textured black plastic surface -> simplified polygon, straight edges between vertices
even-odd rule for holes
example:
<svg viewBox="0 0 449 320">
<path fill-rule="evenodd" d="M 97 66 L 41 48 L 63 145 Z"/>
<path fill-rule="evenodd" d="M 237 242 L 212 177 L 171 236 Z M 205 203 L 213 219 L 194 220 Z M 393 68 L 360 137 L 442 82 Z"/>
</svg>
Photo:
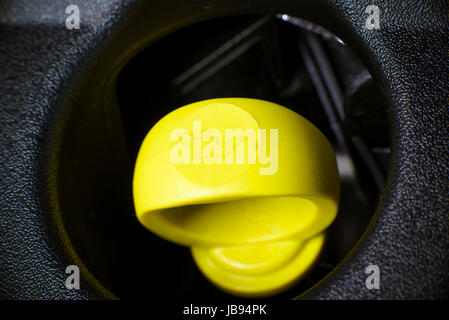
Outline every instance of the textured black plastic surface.
<svg viewBox="0 0 449 320">
<path fill-rule="evenodd" d="M 77 256 L 64 229 L 56 201 L 50 195 L 57 185 L 49 185 L 47 179 L 58 167 L 57 144 L 71 100 L 77 96 L 80 85 L 93 71 L 99 74 L 111 72 L 125 62 L 125 52 L 129 47 L 136 51 L 147 42 L 183 25 L 206 18 L 238 13 L 280 12 L 300 16 L 325 26 L 353 47 L 388 93 L 390 101 L 392 161 L 386 188 L 373 221 L 359 244 L 336 270 L 306 294 L 305 298 L 334 299 L 353 298 L 447 298 L 449 290 L 449 13 L 449 3 L 445 1 L 391 1 L 378 3 L 381 10 L 381 30 L 365 29 L 365 9 L 372 1 L 327 0 L 261 1 L 256 4 L 250 1 L 211 1 L 186 3 L 182 1 L 79 1 L 82 17 L 81 30 L 66 30 L 65 25 L 65 1 L 23 1 L 1 1 L 0 11 L 0 297 L 13 299 L 42 298 L 73 299 L 111 298 L 115 296 L 92 277 Z M 82 274 L 81 290 L 66 290 L 64 268 L 70 264 L 80 265 Z M 381 290 L 368 290 L 365 286 L 365 266 L 377 263 L 381 272 Z M 141 16 L 144 9 L 148 17 L 144 24 Z"/>
</svg>

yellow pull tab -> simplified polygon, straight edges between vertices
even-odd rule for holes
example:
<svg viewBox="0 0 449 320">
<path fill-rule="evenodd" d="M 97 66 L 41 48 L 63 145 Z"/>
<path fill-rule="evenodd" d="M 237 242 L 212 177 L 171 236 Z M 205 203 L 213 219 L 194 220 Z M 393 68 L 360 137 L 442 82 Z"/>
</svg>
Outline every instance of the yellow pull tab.
<svg viewBox="0 0 449 320">
<path fill-rule="evenodd" d="M 164 117 L 150 130 L 139 151 L 134 172 L 133 192 L 137 218 L 146 228 L 165 239 L 190 247 L 196 264 L 210 281 L 225 291 L 235 295 L 254 297 L 275 294 L 294 284 L 316 261 L 324 242 L 324 231 L 335 218 L 338 207 L 340 186 L 334 153 L 330 144 L 322 133 L 303 117 L 284 107 L 262 100 L 239 98 L 224 98 L 201 101 L 179 108 Z"/>
</svg>

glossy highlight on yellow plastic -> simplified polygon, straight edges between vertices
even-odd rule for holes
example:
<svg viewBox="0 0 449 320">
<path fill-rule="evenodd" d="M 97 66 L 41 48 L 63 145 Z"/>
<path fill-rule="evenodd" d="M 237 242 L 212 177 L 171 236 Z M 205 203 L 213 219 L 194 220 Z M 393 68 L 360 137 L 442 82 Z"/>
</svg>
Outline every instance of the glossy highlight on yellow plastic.
<svg viewBox="0 0 449 320">
<path fill-rule="evenodd" d="M 293 111 L 273 103 L 261 100 L 241 98 L 224 98 L 201 101 L 179 108 L 168 114 L 153 127 L 145 138 L 139 151 L 134 172 L 133 189 L 134 202 L 138 220 L 149 230 L 167 240 L 190 247 L 197 266 L 210 281 L 225 291 L 238 296 L 254 297 L 271 295 L 286 289 L 300 279 L 316 260 L 324 243 L 324 232 L 334 219 L 338 209 L 339 193 L 339 181 L 334 153 L 330 144 L 322 133 L 308 121 Z M 225 141 L 227 129 L 240 129 L 246 133 L 259 133 L 252 135 L 248 134 L 243 140 L 234 139 L 229 149 Z M 245 151 L 244 157 L 237 161 L 237 150 L 241 146 Z M 270 161 L 261 161 L 265 155 L 270 156 Z M 250 150 L 258 153 L 254 157 L 250 157 Z M 250 139 L 255 139 L 252 150 Z M 178 155 L 181 160 L 173 161 Z"/>
</svg>

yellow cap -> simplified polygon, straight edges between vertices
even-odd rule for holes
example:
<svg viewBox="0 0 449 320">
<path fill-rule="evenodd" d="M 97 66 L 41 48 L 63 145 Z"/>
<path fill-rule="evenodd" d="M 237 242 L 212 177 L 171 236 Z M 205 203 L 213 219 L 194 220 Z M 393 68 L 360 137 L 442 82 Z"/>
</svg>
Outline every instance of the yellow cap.
<svg viewBox="0 0 449 320">
<path fill-rule="evenodd" d="M 202 272 L 216 285 L 226 291 L 236 295 L 253 297 L 273 294 L 290 286 L 308 270 L 317 258 L 324 242 L 323 232 L 335 218 L 339 197 L 339 181 L 334 153 L 331 146 L 323 134 L 307 120 L 290 110 L 276 104 L 260 100 L 240 98 L 224 98 L 201 101 L 179 108 L 164 117 L 150 130 L 140 149 L 135 168 L 133 186 L 134 203 L 138 219 L 148 229 L 165 239 L 190 247 L 195 261 Z"/>
</svg>

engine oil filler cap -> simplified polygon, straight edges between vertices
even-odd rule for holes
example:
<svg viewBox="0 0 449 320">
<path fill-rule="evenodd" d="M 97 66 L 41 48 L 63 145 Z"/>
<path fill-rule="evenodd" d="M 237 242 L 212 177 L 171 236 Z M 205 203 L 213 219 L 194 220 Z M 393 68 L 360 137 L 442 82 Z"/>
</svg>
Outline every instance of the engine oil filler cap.
<svg viewBox="0 0 449 320">
<path fill-rule="evenodd" d="M 306 119 L 285 107 L 266 101 L 242 98 L 221 98 L 201 101 L 176 109 L 163 118 L 149 131 L 140 148 L 134 170 L 133 193 L 136 215 L 141 224 L 160 237 L 178 244 L 190 247 L 195 262 L 203 274 L 218 287 L 234 296 L 259 297 L 275 294 L 290 287 L 304 275 L 317 259 L 324 243 L 324 230 L 334 221 L 338 208 L 340 185 L 334 152 L 326 137 Z"/>
</svg>

